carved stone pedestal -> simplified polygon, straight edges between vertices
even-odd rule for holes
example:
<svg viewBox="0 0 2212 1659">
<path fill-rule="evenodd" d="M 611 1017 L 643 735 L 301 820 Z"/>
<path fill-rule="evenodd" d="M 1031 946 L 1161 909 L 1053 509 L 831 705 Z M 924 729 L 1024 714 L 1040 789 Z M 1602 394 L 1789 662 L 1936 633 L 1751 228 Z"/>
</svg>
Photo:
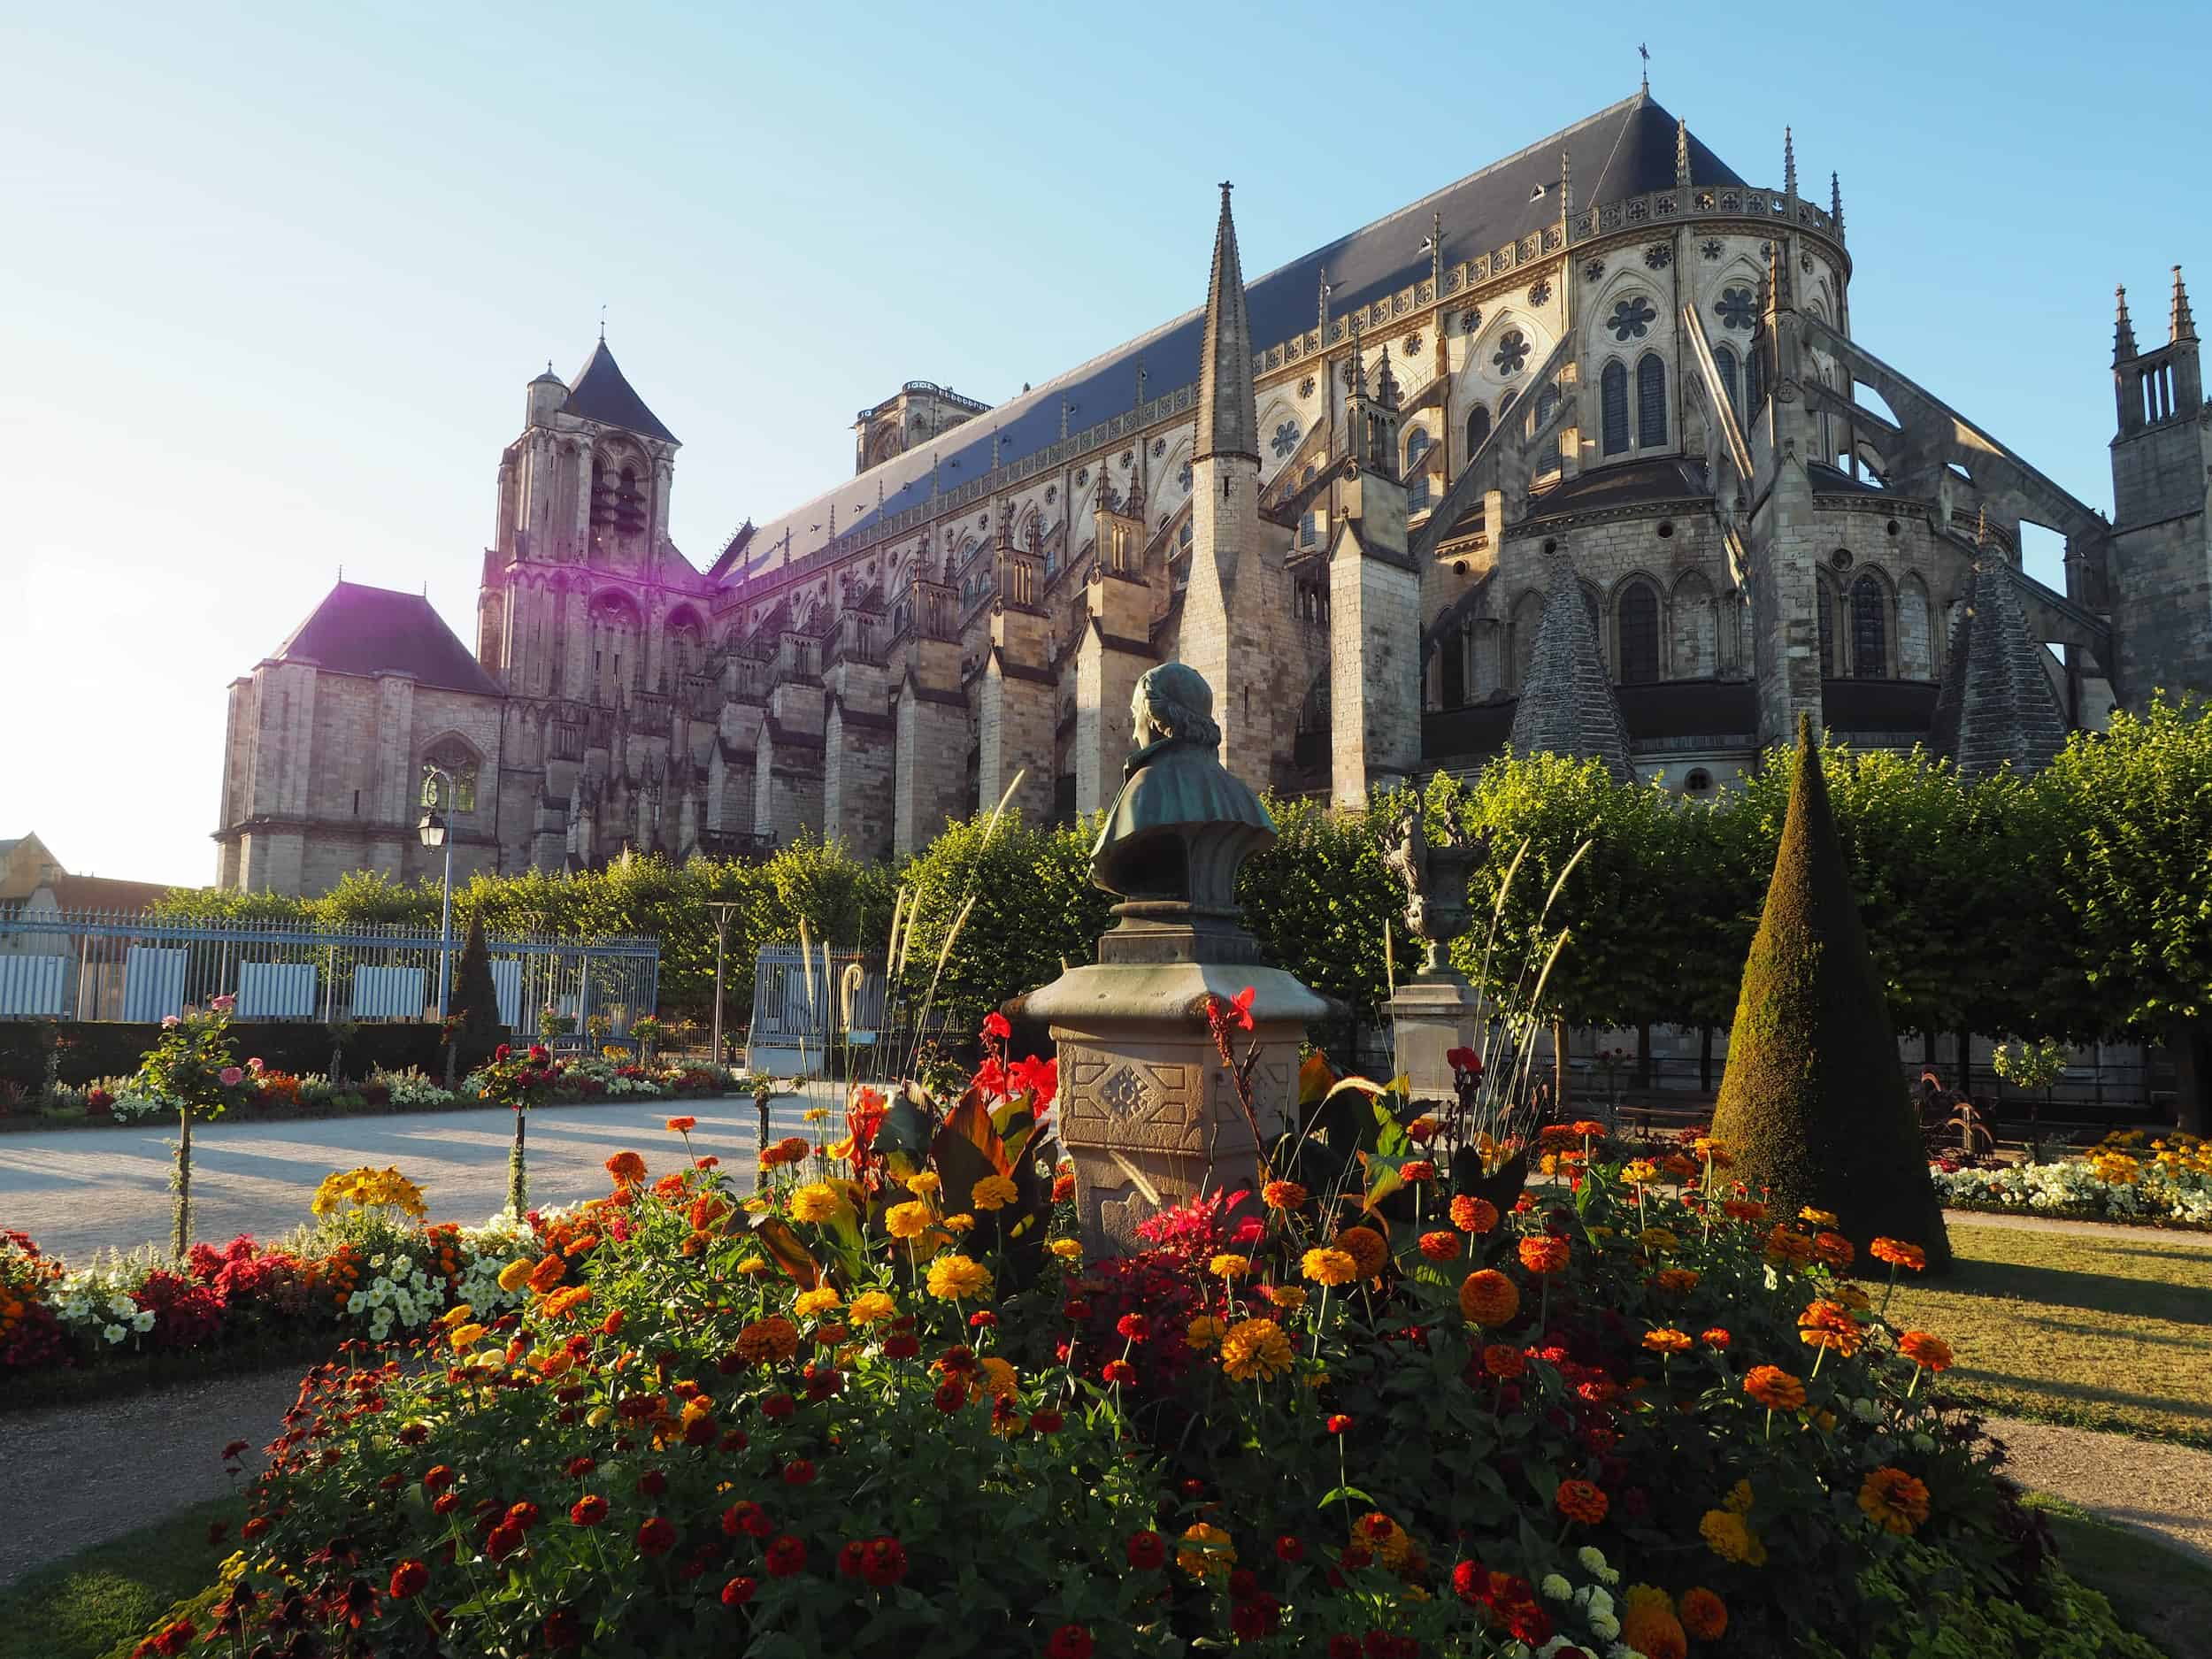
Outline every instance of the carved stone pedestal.
<svg viewBox="0 0 2212 1659">
<path fill-rule="evenodd" d="M 1255 989 L 1253 1033 L 1236 1032 L 1234 1048 L 1240 1060 L 1255 1040 L 1261 1051 L 1250 1080 L 1261 1134 L 1271 1140 L 1290 1125 L 1295 1108 L 1300 1045 L 1307 1023 L 1326 1015 L 1326 1002 L 1286 973 L 1258 964 L 1110 961 L 1073 970 L 1025 999 L 1024 1012 L 1048 1021 L 1058 1052 L 1060 1135 L 1074 1166 L 1077 1207 L 1087 1252 L 1126 1253 L 1140 1248 L 1135 1226 L 1148 1217 L 1198 1192 L 1252 1187 L 1257 1148 L 1228 1069 L 1222 1064 L 1202 1010 L 1209 992 L 1230 1002 L 1248 986 Z"/>
<path fill-rule="evenodd" d="M 1454 1048 L 1480 1049 L 1480 1000 L 1463 975 L 1448 968 L 1436 974 L 1425 973 L 1401 984 L 1387 1007 L 1394 1026 L 1397 1069 L 1409 1077 L 1409 1099 L 1450 1102 L 1457 1098 L 1454 1072 L 1445 1056 Z"/>
</svg>

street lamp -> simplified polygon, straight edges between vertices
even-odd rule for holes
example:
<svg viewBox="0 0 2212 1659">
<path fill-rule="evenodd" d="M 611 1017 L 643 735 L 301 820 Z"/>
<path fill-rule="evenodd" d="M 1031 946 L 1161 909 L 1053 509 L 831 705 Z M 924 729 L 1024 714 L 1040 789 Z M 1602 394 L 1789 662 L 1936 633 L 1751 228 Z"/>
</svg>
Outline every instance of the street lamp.
<svg viewBox="0 0 2212 1659">
<path fill-rule="evenodd" d="M 452 874 L 452 845 L 449 829 L 454 781 L 450 772 L 426 761 L 422 768 L 426 781 L 434 778 L 440 781 L 435 793 L 426 788 L 426 810 L 418 827 L 421 841 L 426 849 L 443 849 L 443 860 L 438 1016 L 442 1025 L 448 1016 L 450 957 L 450 912 Z"/>
</svg>

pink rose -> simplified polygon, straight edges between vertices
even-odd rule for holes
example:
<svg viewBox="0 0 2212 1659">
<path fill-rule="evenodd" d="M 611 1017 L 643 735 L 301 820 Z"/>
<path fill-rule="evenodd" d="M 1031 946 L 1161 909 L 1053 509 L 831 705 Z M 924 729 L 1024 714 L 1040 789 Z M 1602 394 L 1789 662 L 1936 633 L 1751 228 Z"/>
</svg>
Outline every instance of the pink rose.
<svg viewBox="0 0 2212 1659">
<path fill-rule="evenodd" d="M 162 1028 L 165 1030 L 176 1027 L 181 1023 L 180 1017 L 174 1014 L 165 1016 L 161 1022 Z"/>
<path fill-rule="evenodd" d="M 258 1078 L 265 1071 L 264 1061 L 258 1057 L 251 1057 L 246 1062 L 247 1069 Z"/>
<path fill-rule="evenodd" d="M 210 1007 L 212 1011 L 227 1013 L 232 1010 L 235 1002 L 235 997 L 228 995 L 221 995 L 211 999 Z"/>
<path fill-rule="evenodd" d="M 242 1070 L 236 1065 L 224 1067 L 219 1074 L 219 1080 L 225 1087 L 234 1087 L 240 1084 L 244 1075 Z"/>
</svg>

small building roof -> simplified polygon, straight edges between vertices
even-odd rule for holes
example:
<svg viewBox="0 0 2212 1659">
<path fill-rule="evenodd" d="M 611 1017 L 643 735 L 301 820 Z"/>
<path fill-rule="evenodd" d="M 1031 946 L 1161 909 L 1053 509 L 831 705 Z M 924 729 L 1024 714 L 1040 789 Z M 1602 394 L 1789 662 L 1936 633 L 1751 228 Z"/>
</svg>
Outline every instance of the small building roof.
<svg viewBox="0 0 2212 1659">
<path fill-rule="evenodd" d="M 672 443 L 680 442 L 653 413 L 626 380 L 603 338 L 576 377 L 571 381 L 562 411 Z"/>
<path fill-rule="evenodd" d="M 504 695 L 503 688 L 478 662 L 424 595 L 340 581 L 271 657 L 272 661 L 308 663 L 325 671 L 364 676 L 394 672 L 410 674 L 422 686 L 494 696 Z"/>
</svg>

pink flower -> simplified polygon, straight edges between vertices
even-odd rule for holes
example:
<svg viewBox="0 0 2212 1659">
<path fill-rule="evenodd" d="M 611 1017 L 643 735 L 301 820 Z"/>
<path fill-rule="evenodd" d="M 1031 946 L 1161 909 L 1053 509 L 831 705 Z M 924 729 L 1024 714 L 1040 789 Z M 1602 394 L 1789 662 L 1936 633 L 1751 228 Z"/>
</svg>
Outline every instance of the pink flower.
<svg viewBox="0 0 2212 1659">
<path fill-rule="evenodd" d="M 258 1056 L 248 1058 L 246 1068 L 256 1076 L 259 1076 L 265 1071 L 263 1060 Z"/>
<path fill-rule="evenodd" d="M 181 1024 L 180 1017 L 174 1014 L 165 1016 L 161 1022 L 162 1028 L 165 1030 L 173 1028 Z"/>
<path fill-rule="evenodd" d="M 236 1087 L 242 1080 L 244 1073 L 241 1068 L 235 1065 L 223 1067 L 219 1075 L 219 1080 L 225 1087 Z"/>
<path fill-rule="evenodd" d="M 235 998 L 228 995 L 221 995 L 211 999 L 210 1007 L 212 1011 L 222 1013 L 229 1013 L 234 1007 Z"/>
</svg>

